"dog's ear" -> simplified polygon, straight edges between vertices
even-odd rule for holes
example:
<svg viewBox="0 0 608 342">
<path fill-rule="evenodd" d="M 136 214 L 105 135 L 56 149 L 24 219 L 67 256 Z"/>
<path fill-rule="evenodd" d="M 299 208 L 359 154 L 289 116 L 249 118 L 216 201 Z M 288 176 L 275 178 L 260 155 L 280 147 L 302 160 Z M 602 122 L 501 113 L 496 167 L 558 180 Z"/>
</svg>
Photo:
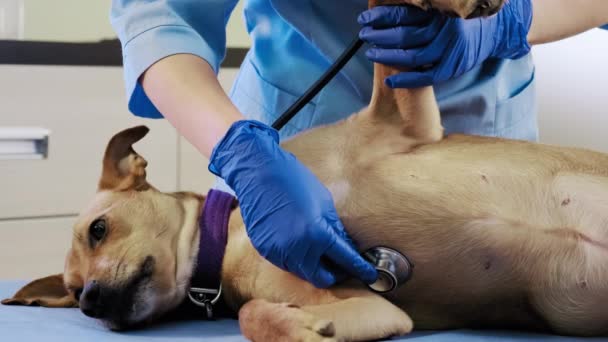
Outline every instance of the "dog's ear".
<svg viewBox="0 0 608 342">
<path fill-rule="evenodd" d="M 101 178 L 98 185 L 98 190 L 110 190 L 114 191 L 137 190 L 145 190 L 150 187 L 146 180 L 146 171 L 147 161 L 134 151 L 132 145 L 143 138 L 150 130 L 145 126 L 137 126 L 120 132 L 113 136 L 106 149 L 103 162 L 103 169 Z"/>
<path fill-rule="evenodd" d="M 64 286 L 62 274 L 57 274 L 32 281 L 19 290 L 12 298 L 1 300 L 1 304 L 8 305 L 43 306 L 43 307 L 56 308 L 78 307 L 78 302 L 73 295 L 68 292 Z"/>
</svg>

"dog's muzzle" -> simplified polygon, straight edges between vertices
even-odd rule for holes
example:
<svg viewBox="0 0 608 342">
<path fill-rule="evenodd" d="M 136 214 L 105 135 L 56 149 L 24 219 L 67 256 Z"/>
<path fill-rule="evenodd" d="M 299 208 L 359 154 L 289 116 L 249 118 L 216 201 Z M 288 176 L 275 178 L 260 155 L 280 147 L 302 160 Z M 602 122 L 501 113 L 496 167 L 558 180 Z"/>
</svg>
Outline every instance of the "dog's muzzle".
<svg viewBox="0 0 608 342">
<path fill-rule="evenodd" d="M 408 281 L 412 275 L 412 265 L 404 255 L 393 249 L 387 247 L 380 246 L 369 249 L 362 255 L 374 265 L 378 273 L 378 279 L 372 284 L 368 285 L 369 288 L 378 293 L 387 293 L 393 291 Z"/>
</svg>

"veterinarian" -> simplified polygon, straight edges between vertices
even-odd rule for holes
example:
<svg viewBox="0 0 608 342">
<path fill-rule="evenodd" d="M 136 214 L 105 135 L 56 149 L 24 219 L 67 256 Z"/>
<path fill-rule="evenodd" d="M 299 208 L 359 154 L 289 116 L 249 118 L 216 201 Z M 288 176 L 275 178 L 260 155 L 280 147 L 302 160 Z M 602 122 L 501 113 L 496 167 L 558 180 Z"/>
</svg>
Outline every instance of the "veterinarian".
<svg viewBox="0 0 608 342">
<path fill-rule="evenodd" d="M 271 262 L 321 287 L 330 286 L 348 273 L 370 284 L 377 277 L 375 269 L 363 259 L 351 245 L 336 212 L 331 194 L 302 163 L 279 147 L 279 136 L 284 138 L 310 127 L 328 123 L 344 118 L 368 104 L 372 87 L 372 61 L 415 68 L 416 72 L 394 76 L 386 81 L 392 87 L 416 87 L 434 84 L 447 133 L 456 132 L 535 140 L 537 136 L 534 87 L 534 66 L 529 53 L 531 44 L 551 41 L 570 36 L 607 22 L 600 14 L 606 12 L 608 0 L 588 0 L 582 3 L 566 0 L 512 0 L 494 17 L 466 21 L 408 7 L 380 7 L 366 12 L 367 0 L 324 1 L 249 0 L 245 8 L 245 19 L 253 43 L 228 98 L 215 77 L 226 50 L 225 26 L 237 0 L 197 1 L 156 1 L 114 0 L 111 15 L 112 23 L 123 45 L 125 78 L 129 110 L 136 115 L 151 118 L 165 118 L 205 156 L 210 157 L 210 170 L 227 182 L 219 187 L 237 194 L 249 236 L 256 249 Z M 358 33 L 372 48 L 358 54 L 328 86 L 279 133 L 267 126 L 317 79 L 340 54 Z"/>
</svg>

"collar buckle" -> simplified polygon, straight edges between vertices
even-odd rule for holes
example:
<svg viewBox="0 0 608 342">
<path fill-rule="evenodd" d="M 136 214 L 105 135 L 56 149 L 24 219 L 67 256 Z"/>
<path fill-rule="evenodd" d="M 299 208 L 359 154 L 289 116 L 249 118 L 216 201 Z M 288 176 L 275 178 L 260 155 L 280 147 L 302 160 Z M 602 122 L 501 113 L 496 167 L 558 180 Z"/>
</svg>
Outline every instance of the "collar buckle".
<svg viewBox="0 0 608 342">
<path fill-rule="evenodd" d="M 222 285 L 221 282 L 218 289 L 203 288 L 199 288 L 191 287 L 188 291 L 188 296 L 192 303 L 200 307 L 203 307 L 206 311 L 207 319 L 213 319 L 213 306 L 217 303 L 221 296 L 222 292 Z"/>
</svg>

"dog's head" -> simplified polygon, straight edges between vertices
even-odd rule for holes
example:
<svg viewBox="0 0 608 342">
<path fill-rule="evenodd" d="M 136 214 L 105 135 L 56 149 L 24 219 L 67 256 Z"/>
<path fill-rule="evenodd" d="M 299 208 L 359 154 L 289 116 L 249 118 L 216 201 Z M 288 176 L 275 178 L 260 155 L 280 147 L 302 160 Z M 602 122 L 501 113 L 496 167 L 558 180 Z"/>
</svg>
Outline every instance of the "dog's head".
<svg viewBox="0 0 608 342">
<path fill-rule="evenodd" d="M 13 298 L 3 301 L 4 304 L 38 305 L 52 307 L 79 307 L 86 315 L 100 319 L 113 329 L 122 329 L 151 320 L 176 307 L 184 299 L 192 268 L 193 238 L 197 227 L 196 222 L 203 200 L 202 196 L 188 193 L 163 193 L 157 190 L 146 181 L 146 161 L 132 149 L 132 145 L 144 137 L 148 131 L 146 127 L 140 126 L 117 133 L 108 144 L 103 161 L 103 169 L 97 192 L 92 201 L 81 213 L 75 224 L 72 245 L 67 256 L 63 275 L 57 275 L 39 279 L 22 288 Z"/>
</svg>

